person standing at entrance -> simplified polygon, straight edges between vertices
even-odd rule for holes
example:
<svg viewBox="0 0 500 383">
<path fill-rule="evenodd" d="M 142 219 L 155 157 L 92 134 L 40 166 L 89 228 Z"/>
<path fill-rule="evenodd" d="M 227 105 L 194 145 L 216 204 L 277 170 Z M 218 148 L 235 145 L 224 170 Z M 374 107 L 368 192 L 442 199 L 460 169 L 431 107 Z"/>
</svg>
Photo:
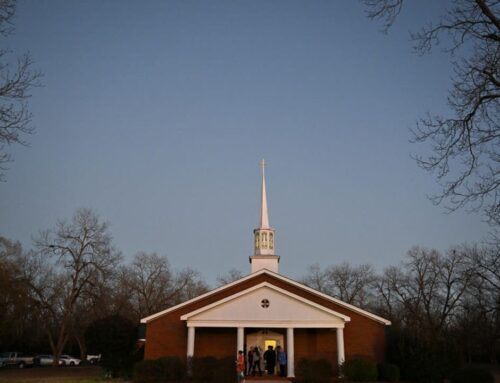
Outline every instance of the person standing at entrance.
<svg viewBox="0 0 500 383">
<path fill-rule="evenodd" d="M 264 354 L 264 358 L 266 362 L 266 368 L 268 372 L 269 375 L 274 375 L 275 366 L 276 362 L 276 354 L 274 350 L 273 351 L 273 346 L 269 346 L 267 351 Z"/>
<path fill-rule="evenodd" d="M 238 356 L 236 362 L 237 382 L 240 383 L 245 383 L 245 361 L 244 354 L 242 350 L 238 350 Z"/>
<path fill-rule="evenodd" d="M 246 375 L 250 375 L 253 367 L 253 348 L 251 347 L 249 347 L 247 354 L 247 361 L 246 359 L 247 370 Z"/>
<path fill-rule="evenodd" d="M 252 369 L 252 375 L 255 376 L 255 370 L 257 366 L 258 368 L 260 377 L 261 375 L 262 377 L 262 371 L 260 363 L 261 363 L 260 351 L 259 351 L 258 347 L 256 347 L 253 349 L 252 360 L 252 364 L 253 362 Z"/>
<path fill-rule="evenodd" d="M 280 371 L 279 375 L 282 377 L 285 377 L 286 375 L 286 368 L 287 360 L 286 353 L 282 350 L 280 346 L 277 346 L 277 359 L 279 366 Z"/>
</svg>

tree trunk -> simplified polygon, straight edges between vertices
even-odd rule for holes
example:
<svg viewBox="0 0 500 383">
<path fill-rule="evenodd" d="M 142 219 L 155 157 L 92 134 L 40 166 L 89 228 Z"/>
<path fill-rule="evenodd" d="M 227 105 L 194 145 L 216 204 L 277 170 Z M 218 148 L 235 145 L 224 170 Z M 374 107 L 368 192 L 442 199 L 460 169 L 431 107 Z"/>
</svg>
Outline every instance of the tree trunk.
<svg viewBox="0 0 500 383">
<path fill-rule="evenodd" d="M 78 335 L 75 335 L 75 338 L 78 344 L 80 351 L 80 358 L 82 361 L 82 362 L 86 361 L 87 350 L 86 345 L 84 338 Z"/>
</svg>

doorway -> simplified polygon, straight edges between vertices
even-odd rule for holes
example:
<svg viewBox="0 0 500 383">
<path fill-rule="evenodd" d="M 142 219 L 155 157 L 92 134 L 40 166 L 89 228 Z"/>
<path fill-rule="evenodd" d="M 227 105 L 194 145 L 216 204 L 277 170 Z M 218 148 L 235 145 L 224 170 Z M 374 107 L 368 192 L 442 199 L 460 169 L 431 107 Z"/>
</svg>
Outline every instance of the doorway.
<svg viewBox="0 0 500 383">
<path fill-rule="evenodd" d="M 247 348 L 252 347 L 258 347 L 259 349 L 264 351 L 268 349 L 268 346 L 273 346 L 273 350 L 278 346 L 284 347 L 284 334 L 275 331 L 267 330 L 257 330 L 252 332 L 248 332 L 246 336 L 246 342 Z"/>
<path fill-rule="evenodd" d="M 277 341 L 275 340 L 267 339 L 263 342 L 265 343 L 264 350 L 266 350 L 271 346 L 274 348 L 272 349 L 276 349 Z"/>
</svg>

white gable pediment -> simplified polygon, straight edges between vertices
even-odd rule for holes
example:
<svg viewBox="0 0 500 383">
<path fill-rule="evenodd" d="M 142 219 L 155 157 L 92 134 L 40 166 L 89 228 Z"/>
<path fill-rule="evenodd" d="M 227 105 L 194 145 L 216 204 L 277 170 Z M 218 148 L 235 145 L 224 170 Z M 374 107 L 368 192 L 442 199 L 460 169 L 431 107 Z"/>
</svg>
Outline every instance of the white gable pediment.
<svg viewBox="0 0 500 383">
<path fill-rule="evenodd" d="M 344 327 L 344 323 L 351 318 L 268 283 L 268 281 L 260 284 L 184 315 L 180 319 L 188 321 L 188 326 L 203 327 L 285 327 L 289 326 L 309 328 L 313 327 L 325 328 Z"/>
</svg>

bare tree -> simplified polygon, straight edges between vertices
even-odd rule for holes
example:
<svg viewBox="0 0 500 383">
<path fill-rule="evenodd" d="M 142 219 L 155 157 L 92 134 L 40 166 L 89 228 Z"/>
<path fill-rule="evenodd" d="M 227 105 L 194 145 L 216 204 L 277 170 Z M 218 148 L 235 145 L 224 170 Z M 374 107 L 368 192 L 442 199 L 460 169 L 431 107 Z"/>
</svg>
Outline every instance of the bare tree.
<svg viewBox="0 0 500 383">
<path fill-rule="evenodd" d="M 442 187 L 442 191 L 431 198 L 437 205 L 446 200 L 447 209 L 454 210 L 467 206 L 471 210 L 483 210 L 490 223 L 496 227 L 500 224 L 500 157 L 498 150 L 500 143 L 500 6 L 498 0 L 454 0 L 450 9 L 442 16 L 437 24 L 430 24 L 419 32 L 412 35 L 417 52 L 422 54 L 430 51 L 432 47 L 445 40 L 445 49 L 452 55 L 454 72 L 453 84 L 448 97 L 450 116 L 430 115 L 420 120 L 413 132 L 413 141 L 430 144 L 433 152 L 429 155 L 415 157 L 419 166 L 436 175 L 437 181 Z M 384 20 L 386 30 L 393 24 L 403 5 L 403 0 L 365 0 L 369 18 Z"/>
<path fill-rule="evenodd" d="M 343 301 L 363 307 L 367 305 L 372 283 L 374 279 L 374 273 L 373 269 L 370 265 L 364 264 L 357 266 L 350 266 L 346 261 L 340 265 L 331 267 L 329 270 L 331 283 L 334 294 L 336 296 Z"/>
<path fill-rule="evenodd" d="M 169 306 L 169 302 L 177 291 L 173 291 L 174 281 L 168 260 L 165 256 L 160 256 L 155 253 L 149 253 L 140 252 L 135 255 L 131 264 L 128 268 L 123 270 L 122 277 L 125 277 L 125 282 L 130 290 L 132 304 L 139 318 L 146 316 L 161 310 Z"/>
<path fill-rule="evenodd" d="M 405 279 L 403 271 L 400 267 L 390 266 L 384 270 L 383 274 L 374 278 L 373 286 L 375 293 L 375 298 L 372 304 L 373 309 L 378 312 L 383 316 L 394 322 L 394 318 L 398 318 L 398 321 L 403 321 L 406 319 L 402 316 L 404 305 L 398 298 L 398 287 L 402 285 L 402 283 Z"/>
<path fill-rule="evenodd" d="M 209 287 L 204 280 L 199 272 L 195 270 L 190 268 L 186 268 L 177 273 L 176 278 L 176 284 L 178 293 L 175 297 L 174 304 L 179 304 L 186 301 L 194 298 L 208 291 Z"/>
<path fill-rule="evenodd" d="M 33 70 L 33 61 L 29 54 L 25 54 L 18 57 L 14 61 L 10 56 L 10 52 L 5 49 L 0 49 L 0 180 L 4 178 L 5 164 L 11 160 L 10 154 L 7 150 L 7 147 L 13 144 L 21 144 L 26 145 L 24 138 L 25 135 L 33 133 L 33 127 L 30 125 L 32 116 L 28 108 L 27 100 L 32 96 L 29 93 L 32 88 L 40 85 L 39 81 L 41 74 Z M 13 30 L 12 22 L 16 9 L 16 0 L 0 0 L 0 37 L 7 37 Z"/>
<path fill-rule="evenodd" d="M 371 287 L 374 277 L 373 268 L 369 265 L 351 266 L 345 262 L 340 265 L 330 266 L 323 270 L 316 264 L 310 267 L 306 276 L 302 278 L 303 283 L 319 291 L 337 298 L 345 302 L 363 307 L 367 305 Z"/>
<path fill-rule="evenodd" d="M 302 283 L 318 291 L 326 294 L 330 294 L 328 283 L 329 277 L 326 269 L 322 270 L 318 263 L 316 263 L 308 267 L 307 273 L 301 280 Z"/>
<path fill-rule="evenodd" d="M 394 22 L 401 11 L 403 3 L 403 0 L 363 0 L 367 8 L 367 14 L 370 19 L 378 19 L 382 20 L 384 24 L 383 29 L 384 32 L 387 32 Z"/>
<path fill-rule="evenodd" d="M 31 266 L 26 268 L 32 277 L 31 287 L 34 299 L 38 302 L 40 308 L 47 317 L 48 326 L 47 333 L 55 359 L 54 364 L 57 365 L 59 357 L 71 333 L 70 329 L 78 306 L 82 303 L 85 296 L 92 294 L 92 289 L 111 274 L 121 260 L 121 254 L 112 246 L 112 238 L 107 224 L 100 221 L 96 213 L 88 209 L 78 209 L 70 222 L 62 221 L 58 222 L 54 230 L 42 232 L 35 242 L 39 252 L 30 259 Z M 51 264 L 48 260 L 54 260 Z"/>
<path fill-rule="evenodd" d="M 24 259 L 26 254 L 19 242 L 12 241 L 6 238 L 0 236 L 0 339 L 0 343 L 5 347 L 9 348 L 11 344 L 22 343 L 28 343 L 27 340 L 32 338 L 37 329 L 37 318 L 32 306 L 27 285 L 25 282 L 25 276 L 23 272 Z"/>
<path fill-rule="evenodd" d="M 144 317 L 194 297 L 206 291 L 208 287 L 199 279 L 199 275 L 195 270 L 188 269 L 178 272 L 173 271 L 170 266 L 167 257 L 159 255 L 155 253 L 148 253 L 140 252 L 135 255 L 131 265 L 123 269 L 121 274 L 122 282 L 122 288 L 129 291 L 131 304 L 138 318 Z"/>
<path fill-rule="evenodd" d="M 463 246 L 460 250 L 469 261 L 471 266 L 476 274 L 485 284 L 485 288 L 491 290 L 494 295 L 500 296 L 500 247 L 497 243 L 492 245 L 474 246 Z"/>
<path fill-rule="evenodd" d="M 399 267 L 391 267 L 385 270 L 384 274 L 375 284 L 379 303 L 385 306 L 385 312 L 392 313 L 391 318 L 397 317 L 407 327 L 431 337 L 435 336 L 451 323 L 451 320 L 461 304 L 461 300 L 472 282 L 473 274 L 469 268 L 463 254 L 452 249 L 444 256 L 435 250 L 429 250 L 415 246 L 408 253 L 407 260 Z"/>
<path fill-rule="evenodd" d="M 234 268 L 231 268 L 227 273 L 219 275 L 217 278 L 217 282 L 218 286 L 222 286 L 230 283 L 242 278 L 243 276 L 242 272 L 241 271 Z"/>
</svg>

